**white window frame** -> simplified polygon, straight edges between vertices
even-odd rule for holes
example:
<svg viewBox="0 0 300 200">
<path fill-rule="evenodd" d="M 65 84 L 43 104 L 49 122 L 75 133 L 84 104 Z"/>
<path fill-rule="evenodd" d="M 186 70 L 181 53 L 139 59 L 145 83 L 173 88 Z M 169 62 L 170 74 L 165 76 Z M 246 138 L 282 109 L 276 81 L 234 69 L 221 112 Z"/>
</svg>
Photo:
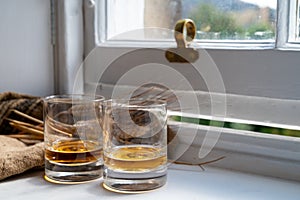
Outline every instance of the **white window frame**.
<svg viewBox="0 0 300 200">
<path fill-rule="evenodd" d="M 256 85 L 249 80 L 245 81 L 258 87 L 259 91 L 243 90 L 243 82 L 236 82 L 241 84 L 240 88 L 237 83 L 232 85 L 230 83 L 225 87 L 233 94 L 227 95 L 227 105 L 233 107 L 230 114 L 231 118 L 229 120 L 239 119 L 252 120 L 257 122 L 265 117 L 273 119 L 274 123 L 278 124 L 277 120 L 281 119 L 277 116 L 278 112 L 288 121 L 293 120 L 292 125 L 299 127 L 296 120 L 300 113 L 299 96 L 292 91 L 282 94 L 276 91 L 277 85 L 282 85 L 280 91 L 290 87 L 288 80 L 295 81 L 298 79 L 289 76 L 298 72 L 297 68 L 288 66 L 288 75 L 282 77 L 275 73 L 283 67 L 278 64 L 282 60 L 287 60 L 291 66 L 299 65 L 298 52 L 292 52 L 290 46 L 286 44 L 288 38 L 282 40 L 278 40 L 275 46 L 279 49 L 284 47 L 289 50 L 284 52 L 273 49 L 269 49 L 260 50 L 255 48 L 240 50 L 235 49 L 229 50 L 222 48 L 218 49 L 213 46 L 207 50 L 220 66 L 226 70 L 233 66 L 233 72 L 238 71 L 240 66 L 237 60 L 244 64 L 244 70 L 250 69 L 250 72 L 255 72 L 259 73 L 263 65 L 267 68 L 277 81 L 275 85 L 258 81 Z M 214 163 L 214 166 L 255 173 L 296 180 L 300 180 L 299 172 L 300 168 L 299 138 L 287 137 L 268 135 L 246 131 L 238 131 L 226 129 L 222 129 L 222 133 L 216 147 L 205 159 L 208 160 L 225 155 L 227 157 L 221 161 Z M 103 48 L 103 57 L 99 58 L 99 63 L 107 62 L 114 57 L 113 52 L 131 49 L 135 47 L 155 47 L 159 44 L 119 42 L 107 42 L 102 34 L 106 30 L 105 19 L 106 8 L 103 6 L 104 0 L 89 0 L 77 1 L 67 0 L 63 3 L 67 10 L 61 11 L 65 17 L 71 16 L 72 13 L 68 13 L 68 4 L 75 4 L 80 7 L 83 6 L 83 23 L 78 19 L 79 23 L 70 25 L 83 35 L 85 44 L 81 47 L 83 54 L 70 52 L 65 59 L 60 55 L 67 55 L 62 52 L 58 53 L 62 58 L 56 63 L 60 63 L 61 59 L 66 61 L 59 65 L 64 65 L 69 62 L 68 59 L 75 60 L 81 55 L 86 55 L 96 46 Z M 195 159 L 195 154 L 201 145 L 204 136 L 208 127 L 181 123 L 172 124 L 173 129 L 182 128 L 185 134 L 179 136 L 180 144 L 184 145 L 184 141 L 189 137 L 189 130 L 195 130 L 197 127 L 198 133 L 193 143 L 186 153 L 182 156 L 182 160 L 190 162 L 203 162 L 206 160 L 199 160 Z M 102 83 L 100 93 L 109 95 L 114 85 Z M 61 39 L 58 45 L 63 44 L 73 44 L 70 40 L 65 37 L 63 33 L 59 33 L 57 37 Z M 253 115 L 249 117 L 246 113 L 240 112 L 245 106 L 249 109 L 254 109 Z M 63 85 L 59 84 L 58 87 L 66 89 L 61 91 L 67 91 L 71 92 L 70 87 L 72 83 L 68 82 Z M 200 91 L 198 95 L 201 98 L 209 97 L 210 93 Z M 58 64 L 59 71 L 61 71 L 60 76 L 70 77 L 70 73 L 65 73 Z M 266 115 L 259 109 L 265 106 L 270 113 Z M 100 9 L 103 14 L 100 18 L 96 16 L 96 9 Z M 94 83 L 90 83 L 83 77 L 82 84 L 86 86 Z M 167 43 L 158 47 L 173 47 L 174 44 Z M 279 38 L 286 33 L 278 31 Z M 226 81 L 230 81 L 230 77 L 225 75 Z M 284 20 L 282 15 L 280 14 L 279 20 Z M 270 62 L 267 61 L 274 58 L 274 61 Z M 286 82 L 280 80 L 280 78 L 284 78 Z M 295 87 L 300 86 L 297 81 Z M 213 131 L 219 129 L 211 127 Z M 68 31 L 71 27 L 66 27 Z M 281 9 L 287 9 L 285 6 Z M 253 63 L 251 58 L 255 59 Z"/>
<path fill-rule="evenodd" d="M 276 48 L 280 50 L 294 50 L 299 51 L 300 49 L 300 41 L 295 41 L 295 36 L 292 36 L 296 33 L 297 29 L 296 26 L 297 22 L 296 17 L 295 15 L 299 14 L 299 11 L 297 7 L 299 2 L 298 0 L 290 0 L 288 4 L 286 1 L 282 1 L 278 0 L 278 6 L 277 17 L 278 21 L 277 26 L 277 35 Z"/>
<path fill-rule="evenodd" d="M 278 0 L 277 3 L 278 8 L 277 11 L 277 28 L 276 33 L 277 37 L 275 41 L 262 40 L 260 41 L 250 41 L 244 40 L 238 41 L 234 40 L 230 41 L 224 41 L 202 40 L 197 41 L 195 48 L 199 47 L 207 49 L 228 49 L 251 50 L 270 49 L 285 50 L 292 51 L 290 50 L 300 51 L 300 41 L 294 41 L 292 35 L 297 31 L 295 27 L 296 23 L 295 15 L 293 15 L 297 9 L 297 0 L 284 1 Z M 159 41 L 160 42 L 152 41 L 116 41 L 108 40 L 106 31 L 107 27 L 106 21 L 107 9 L 106 0 L 96 0 L 98 6 L 96 9 L 100 10 L 101 16 L 98 17 L 101 19 L 96 21 L 97 31 L 98 38 L 97 39 L 96 44 L 102 46 L 129 47 L 140 47 L 157 48 L 166 47 L 166 48 L 174 46 L 174 42 L 166 41 L 165 42 Z"/>
</svg>

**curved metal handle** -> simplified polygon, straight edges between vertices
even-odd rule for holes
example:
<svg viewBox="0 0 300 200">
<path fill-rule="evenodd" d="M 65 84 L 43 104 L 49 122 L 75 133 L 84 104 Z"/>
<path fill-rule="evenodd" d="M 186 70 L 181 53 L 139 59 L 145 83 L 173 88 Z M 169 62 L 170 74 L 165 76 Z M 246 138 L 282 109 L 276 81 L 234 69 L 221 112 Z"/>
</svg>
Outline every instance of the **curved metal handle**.
<svg viewBox="0 0 300 200">
<path fill-rule="evenodd" d="M 192 19 L 184 19 L 177 21 L 177 22 L 175 26 L 175 31 L 174 36 L 176 40 L 178 48 L 185 48 L 192 42 L 196 35 L 196 26 Z"/>
</svg>

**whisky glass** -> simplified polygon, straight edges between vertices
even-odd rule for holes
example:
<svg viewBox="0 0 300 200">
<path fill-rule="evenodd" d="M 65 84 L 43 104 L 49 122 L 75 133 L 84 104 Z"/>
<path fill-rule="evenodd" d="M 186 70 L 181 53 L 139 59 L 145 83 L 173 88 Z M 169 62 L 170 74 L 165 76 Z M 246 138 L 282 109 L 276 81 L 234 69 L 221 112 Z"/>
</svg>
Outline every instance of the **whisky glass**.
<svg viewBox="0 0 300 200">
<path fill-rule="evenodd" d="M 44 131 L 45 153 L 45 179 L 51 182 L 58 183 L 79 183 L 93 180 L 102 176 L 103 168 L 103 151 L 102 130 L 99 122 L 100 104 L 105 98 L 101 96 L 77 95 L 55 95 L 44 98 Z"/>
<path fill-rule="evenodd" d="M 106 189 L 117 192 L 124 193 L 134 193 L 153 190 L 165 185 L 167 178 L 167 114 L 166 103 L 161 101 L 147 100 L 138 100 L 134 99 L 128 100 L 122 100 L 114 99 L 105 101 L 102 103 L 102 111 L 101 124 L 103 131 L 103 154 L 104 158 L 103 185 Z"/>
</svg>

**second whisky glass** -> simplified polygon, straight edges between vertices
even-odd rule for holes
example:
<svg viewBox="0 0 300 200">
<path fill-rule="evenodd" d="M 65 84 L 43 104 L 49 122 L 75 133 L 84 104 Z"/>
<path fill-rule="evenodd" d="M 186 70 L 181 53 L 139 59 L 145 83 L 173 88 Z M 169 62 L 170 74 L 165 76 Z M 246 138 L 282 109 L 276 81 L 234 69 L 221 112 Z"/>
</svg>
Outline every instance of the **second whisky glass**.
<svg viewBox="0 0 300 200">
<path fill-rule="evenodd" d="M 123 193 L 133 193 L 147 191 L 162 187 L 166 182 L 167 178 L 167 111 L 165 102 L 149 100 L 112 100 L 104 101 L 102 110 L 103 114 L 101 123 L 103 130 L 104 172 L 103 171 L 104 187 L 110 190 Z"/>
</svg>

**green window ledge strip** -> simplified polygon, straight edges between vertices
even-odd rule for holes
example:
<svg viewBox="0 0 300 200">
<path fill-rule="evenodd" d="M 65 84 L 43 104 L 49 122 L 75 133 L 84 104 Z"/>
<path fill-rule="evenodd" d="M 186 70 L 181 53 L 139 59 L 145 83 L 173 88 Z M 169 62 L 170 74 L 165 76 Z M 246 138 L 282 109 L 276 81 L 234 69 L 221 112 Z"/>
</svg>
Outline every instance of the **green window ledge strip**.
<svg viewBox="0 0 300 200">
<path fill-rule="evenodd" d="M 211 120 L 195 118 L 187 117 L 176 116 L 172 116 L 171 119 L 175 121 L 189 123 L 197 124 L 207 126 L 221 127 L 238 130 L 242 130 L 251 131 L 268 134 L 272 134 L 286 136 L 296 137 L 300 137 L 300 131 L 298 130 L 286 129 L 282 128 L 278 128 L 266 126 L 250 124 L 227 122 Z"/>
</svg>

